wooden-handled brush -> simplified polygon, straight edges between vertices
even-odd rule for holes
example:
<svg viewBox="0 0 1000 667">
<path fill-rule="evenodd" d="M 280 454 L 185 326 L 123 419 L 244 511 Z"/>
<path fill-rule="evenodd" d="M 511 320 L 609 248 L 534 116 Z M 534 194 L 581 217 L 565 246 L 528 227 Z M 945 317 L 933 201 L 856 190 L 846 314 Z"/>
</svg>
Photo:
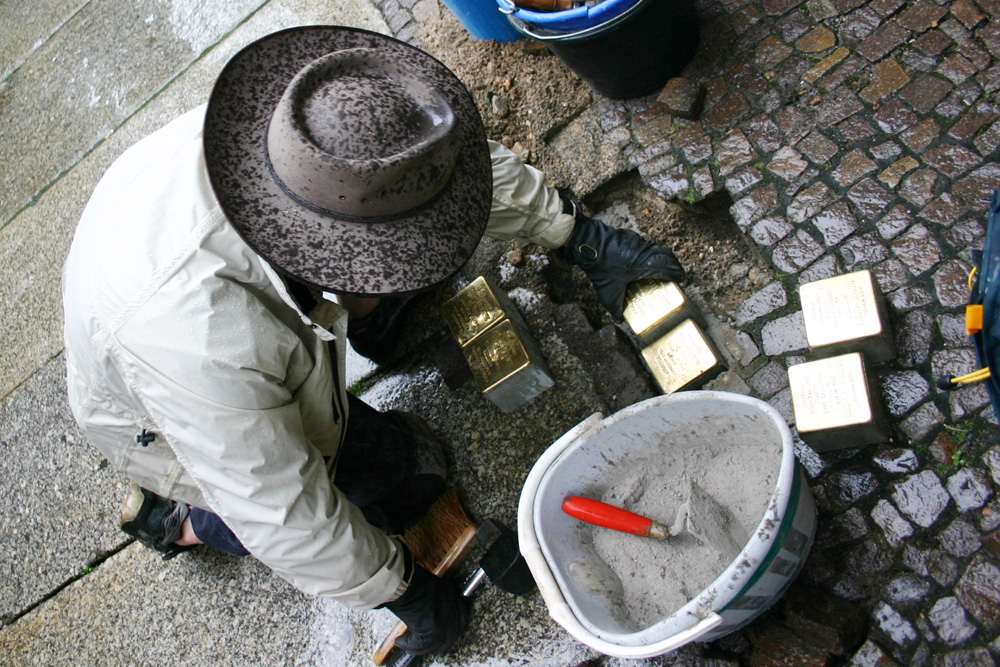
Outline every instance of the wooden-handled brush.
<svg viewBox="0 0 1000 667">
<path fill-rule="evenodd" d="M 451 488 L 442 495 L 421 519 L 410 528 L 403 537 L 416 562 L 436 576 L 445 577 L 468 556 L 476 541 L 477 527 L 468 516 L 457 488 Z M 376 665 L 382 666 L 394 648 L 396 640 L 406 632 L 407 626 L 400 620 L 376 650 L 373 660 Z"/>
</svg>

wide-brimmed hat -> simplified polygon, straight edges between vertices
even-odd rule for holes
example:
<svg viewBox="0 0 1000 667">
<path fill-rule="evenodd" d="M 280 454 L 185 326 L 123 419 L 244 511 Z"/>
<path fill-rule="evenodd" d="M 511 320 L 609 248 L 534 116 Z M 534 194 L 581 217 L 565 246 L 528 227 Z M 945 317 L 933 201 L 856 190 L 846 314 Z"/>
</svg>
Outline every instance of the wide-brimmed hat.
<svg viewBox="0 0 1000 667">
<path fill-rule="evenodd" d="M 247 46 L 229 61 L 216 82 L 207 109 L 204 136 L 205 157 L 212 186 L 229 220 L 250 246 L 267 261 L 291 278 L 320 289 L 357 296 L 376 296 L 421 291 L 453 275 L 473 253 L 486 227 L 492 192 L 491 163 L 483 125 L 473 98 L 454 74 L 440 62 L 415 47 L 377 33 L 338 26 L 310 26 L 276 32 Z"/>
</svg>

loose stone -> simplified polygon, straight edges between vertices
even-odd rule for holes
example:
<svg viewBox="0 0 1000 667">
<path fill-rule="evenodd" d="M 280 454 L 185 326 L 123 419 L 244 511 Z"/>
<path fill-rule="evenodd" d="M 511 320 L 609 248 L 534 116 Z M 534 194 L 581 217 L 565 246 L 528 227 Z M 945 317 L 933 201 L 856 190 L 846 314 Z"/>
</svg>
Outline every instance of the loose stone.
<svg viewBox="0 0 1000 667">
<path fill-rule="evenodd" d="M 823 236 L 825 244 L 832 247 L 853 233 L 858 227 L 857 220 L 846 203 L 841 202 L 817 214 L 812 221 Z"/>
<path fill-rule="evenodd" d="M 895 195 L 881 185 L 875 179 L 867 178 L 857 184 L 849 190 L 848 196 L 861 212 L 864 218 L 874 219 L 881 215 L 895 199 Z"/>
<path fill-rule="evenodd" d="M 893 242 L 891 247 L 896 257 L 905 263 L 915 275 L 919 275 L 933 268 L 941 259 L 941 250 L 937 242 L 923 225 L 917 225 L 910 228 L 907 232 L 900 236 Z"/>
<path fill-rule="evenodd" d="M 994 563 L 980 555 L 968 567 L 956 587 L 956 594 L 963 607 L 978 620 L 991 632 L 996 633 L 1000 628 L 1000 568 Z"/>
<path fill-rule="evenodd" d="M 947 597 L 941 599 L 933 606 L 928 615 L 936 630 L 938 635 L 942 640 L 951 645 L 958 645 L 973 636 L 977 630 L 967 619 L 966 611 L 962 607 L 957 598 L 953 597 Z"/>
<path fill-rule="evenodd" d="M 840 501 L 846 505 L 852 505 L 875 491 L 878 487 L 878 481 L 873 474 L 869 472 L 848 470 L 840 472 L 830 476 L 829 480 Z"/>
<path fill-rule="evenodd" d="M 932 525 L 950 501 L 950 497 L 941 484 L 937 476 L 931 471 L 924 471 L 893 484 L 892 496 L 895 503 L 902 513 L 919 526 L 926 528 Z"/>
<path fill-rule="evenodd" d="M 908 211 L 901 206 L 896 206 L 879 219 L 876 225 L 880 234 L 884 239 L 889 240 L 897 236 L 911 226 L 913 221 Z"/>
<path fill-rule="evenodd" d="M 796 234 L 783 240 L 774 251 L 771 259 L 780 270 L 790 273 L 796 273 L 809 265 L 823 254 L 825 248 L 804 230 L 799 230 Z"/>
<path fill-rule="evenodd" d="M 794 227 L 790 224 L 782 217 L 770 217 L 759 221 L 753 226 L 750 232 L 753 239 L 759 244 L 766 247 L 772 246 L 777 242 L 784 238 L 794 230 Z"/>
<path fill-rule="evenodd" d="M 738 307 L 735 314 L 736 325 L 743 326 L 786 305 L 788 301 L 786 289 L 781 281 L 776 281 L 757 292 Z"/>
<path fill-rule="evenodd" d="M 921 373 L 914 371 L 901 371 L 886 375 L 882 380 L 882 395 L 889 413 L 897 418 L 904 415 L 917 405 L 927 399 L 930 394 L 930 385 Z M 875 462 L 890 472 L 913 472 L 913 470 L 888 469 L 882 464 L 878 456 Z M 910 462 L 915 462 L 916 458 L 911 450 L 907 450 L 911 454 L 906 458 Z"/>
<path fill-rule="evenodd" d="M 887 472 L 895 474 L 911 473 L 918 469 L 919 465 L 919 460 L 913 449 L 908 449 L 893 448 L 879 451 L 873 458 L 874 462 L 881 468 Z"/>
<path fill-rule="evenodd" d="M 762 341 L 765 355 L 776 356 L 789 352 L 808 349 L 808 343 L 805 333 L 805 328 L 801 310 L 790 315 L 770 321 L 762 329 Z"/>
<path fill-rule="evenodd" d="M 913 526 L 905 520 L 888 500 L 879 500 L 871 512 L 872 519 L 882 530 L 888 542 L 894 547 L 898 547 L 907 538 L 913 534 Z"/>
<path fill-rule="evenodd" d="M 920 638 L 914 627 L 894 609 L 889 605 L 884 603 L 874 611 L 875 620 L 878 625 L 895 644 L 905 647 L 914 643 Z"/>
<path fill-rule="evenodd" d="M 939 536 L 940 543 L 947 552 L 959 558 L 967 558 L 980 549 L 981 543 L 978 530 L 964 519 L 956 519 Z"/>
<path fill-rule="evenodd" d="M 850 667 L 892 667 L 894 661 L 877 645 L 873 641 L 867 640 L 851 659 Z"/>
<path fill-rule="evenodd" d="M 932 403 L 929 402 L 922 405 L 901 423 L 900 427 L 911 440 L 920 440 L 927 436 L 931 431 L 945 422 L 945 417 L 937 407 Z"/>
<path fill-rule="evenodd" d="M 978 469 L 970 468 L 964 468 L 948 479 L 946 485 L 960 512 L 967 512 L 980 508 L 992 497 L 993 493 L 984 472 Z"/>
<path fill-rule="evenodd" d="M 894 579 L 887 585 L 886 590 L 887 596 L 892 603 L 897 606 L 904 607 L 911 606 L 924 600 L 930 591 L 931 586 L 929 582 L 923 579 L 919 579 L 907 575 L 903 575 Z"/>
</svg>

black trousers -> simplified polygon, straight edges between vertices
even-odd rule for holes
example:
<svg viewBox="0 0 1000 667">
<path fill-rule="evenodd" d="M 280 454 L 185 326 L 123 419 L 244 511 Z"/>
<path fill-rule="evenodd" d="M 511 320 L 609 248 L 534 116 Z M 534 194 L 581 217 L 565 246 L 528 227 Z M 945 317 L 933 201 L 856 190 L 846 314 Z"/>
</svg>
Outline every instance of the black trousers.
<svg viewBox="0 0 1000 667">
<path fill-rule="evenodd" d="M 351 502 L 361 508 L 370 523 L 389 533 L 400 532 L 404 525 L 421 513 L 433 498 L 419 497 L 435 491 L 434 496 L 441 492 L 423 483 L 414 485 L 410 482 L 417 466 L 417 452 L 422 436 L 414 432 L 407 423 L 392 412 L 380 412 L 348 393 L 349 417 L 333 483 Z M 195 535 L 209 547 L 236 555 L 248 555 L 248 551 L 218 515 L 198 508 L 192 508 L 190 516 Z"/>
</svg>

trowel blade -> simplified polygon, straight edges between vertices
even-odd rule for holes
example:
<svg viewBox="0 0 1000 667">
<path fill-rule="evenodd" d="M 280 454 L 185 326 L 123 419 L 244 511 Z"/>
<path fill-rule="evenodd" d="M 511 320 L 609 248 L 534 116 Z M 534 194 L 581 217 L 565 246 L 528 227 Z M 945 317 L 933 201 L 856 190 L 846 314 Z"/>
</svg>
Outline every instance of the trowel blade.
<svg viewBox="0 0 1000 667">
<path fill-rule="evenodd" d="M 687 515 L 686 522 L 687 531 L 701 543 L 720 552 L 729 558 L 734 558 L 748 541 L 748 537 L 737 523 L 731 512 L 720 504 L 697 483 L 690 479 L 688 496 L 685 506 Z"/>
</svg>

